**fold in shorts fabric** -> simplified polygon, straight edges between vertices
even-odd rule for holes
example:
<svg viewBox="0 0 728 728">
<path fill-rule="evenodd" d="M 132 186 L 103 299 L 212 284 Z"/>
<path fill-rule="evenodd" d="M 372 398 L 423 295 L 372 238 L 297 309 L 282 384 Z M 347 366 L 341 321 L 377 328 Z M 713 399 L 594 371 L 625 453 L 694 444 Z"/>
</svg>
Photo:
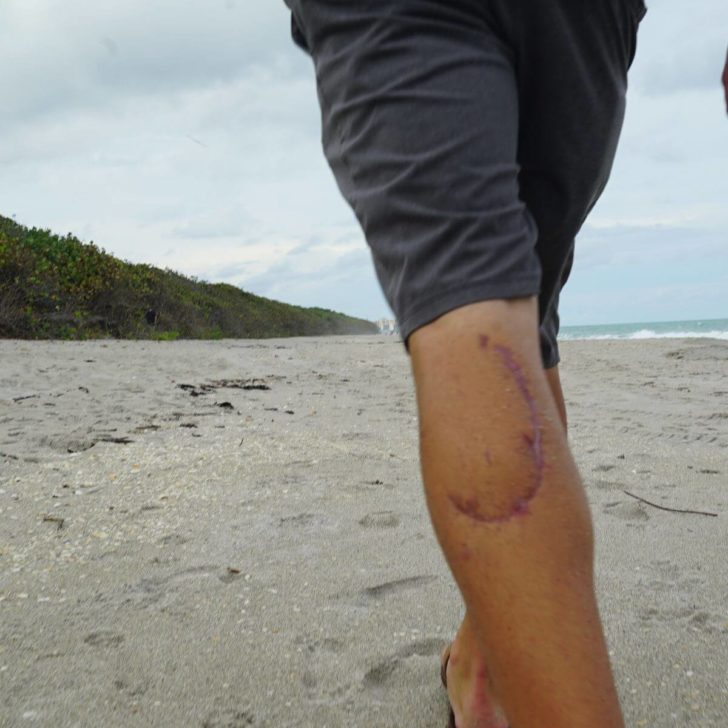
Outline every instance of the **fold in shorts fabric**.
<svg viewBox="0 0 728 728">
<path fill-rule="evenodd" d="M 635 53 L 637 29 L 646 7 L 639 0 L 366 0 L 285 0 L 291 10 L 294 40 L 311 55 L 315 66 L 324 151 L 340 189 L 363 227 L 382 289 L 397 318 L 404 341 L 415 330 L 457 307 L 484 300 L 538 296 L 542 355 L 545 368 L 558 364 L 559 294 L 571 271 L 576 236 L 608 180 L 623 120 L 628 70 Z"/>
</svg>

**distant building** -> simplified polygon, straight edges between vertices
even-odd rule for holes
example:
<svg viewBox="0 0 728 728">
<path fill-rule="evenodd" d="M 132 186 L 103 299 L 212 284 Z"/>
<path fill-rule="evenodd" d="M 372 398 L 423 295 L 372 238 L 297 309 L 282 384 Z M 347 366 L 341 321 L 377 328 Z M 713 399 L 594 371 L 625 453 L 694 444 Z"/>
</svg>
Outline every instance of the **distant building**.
<svg viewBox="0 0 728 728">
<path fill-rule="evenodd" d="M 383 318 L 376 321 L 377 326 L 380 334 L 389 335 L 399 335 L 399 330 L 396 321 L 393 319 L 387 319 Z"/>
</svg>

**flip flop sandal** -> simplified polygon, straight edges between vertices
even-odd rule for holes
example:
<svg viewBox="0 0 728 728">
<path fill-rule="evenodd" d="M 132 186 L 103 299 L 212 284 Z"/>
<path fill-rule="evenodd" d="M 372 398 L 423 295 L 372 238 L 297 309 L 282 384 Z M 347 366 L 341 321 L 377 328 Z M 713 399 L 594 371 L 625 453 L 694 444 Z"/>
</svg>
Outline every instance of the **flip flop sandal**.
<svg viewBox="0 0 728 728">
<path fill-rule="evenodd" d="M 440 673 L 441 681 L 443 686 L 447 691 L 447 678 L 446 673 L 449 662 L 451 645 L 445 648 L 444 656 L 441 660 Z M 448 699 L 448 706 L 449 712 L 447 728 L 456 728 L 455 718 L 453 710 Z"/>
</svg>

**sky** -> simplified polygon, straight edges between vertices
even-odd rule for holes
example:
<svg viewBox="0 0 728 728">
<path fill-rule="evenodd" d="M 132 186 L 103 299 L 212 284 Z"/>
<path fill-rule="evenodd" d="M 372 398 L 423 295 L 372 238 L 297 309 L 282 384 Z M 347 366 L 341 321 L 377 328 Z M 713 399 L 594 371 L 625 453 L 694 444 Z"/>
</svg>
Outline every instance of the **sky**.
<svg viewBox="0 0 728 728">
<path fill-rule="evenodd" d="M 0 1 L 0 211 L 26 225 L 73 233 L 123 259 L 172 269 L 213 282 L 228 282 L 257 294 L 300 305 L 329 308 L 373 320 L 391 315 L 377 284 L 366 244 L 354 217 L 340 195 L 321 152 L 319 115 L 311 60 L 290 41 L 288 10 L 281 0 L 65 0 L 4 0 Z M 653 0 L 643 22 L 630 79 L 627 116 L 610 184 L 578 237 L 575 268 L 561 301 L 562 324 L 570 325 L 728 317 L 728 124 L 719 81 L 728 43 L 728 7 L 724 0 Z"/>
</svg>

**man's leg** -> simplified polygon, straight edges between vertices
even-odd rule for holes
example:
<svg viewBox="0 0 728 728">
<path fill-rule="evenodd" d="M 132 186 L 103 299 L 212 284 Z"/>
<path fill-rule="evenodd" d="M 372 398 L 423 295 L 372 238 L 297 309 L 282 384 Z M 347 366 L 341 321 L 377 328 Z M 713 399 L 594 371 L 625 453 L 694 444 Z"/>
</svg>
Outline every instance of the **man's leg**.
<svg viewBox="0 0 728 728">
<path fill-rule="evenodd" d="M 468 628 L 473 630 L 493 686 L 512 726 L 519 728 L 568 727 L 615 728 L 623 726 L 594 595 L 592 526 L 584 492 L 567 444 L 559 411 L 540 361 L 535 299 L 485 302 L 459 308 L 415 332 L 409 339 L 420 416 L 422 465 L 427 500 L 435 530 L 464 599 L 468 614 Z M 488 717 L 467 705 L 465 719 L 486 726 Z M 462 653 L 457 657 L 460 669 L 467 672 L 464 662 L 470 657 Z M 456 681 L 457 669 L 448 674 Z"/>
<path fill-rule="evenodd" d="M 637 1 L 563 2 L 411 2 L 345 3 L 335 0 L 289 0 L 300 38 L 313 57 L 322 111 L 324 149 L 341 190 L 359 218 L 373 253 L 377 273 L 412 355 L 420 412 L 425 488 L 435 528 L 464 598 L 476 640 L 514 728 L 588 726 L 622 726 L 593 593 L 591 523 L 583 492 L 541 361 L 534 294 L 542 293 L 546 310 L 563 281 L 575 234 L 606 179 L 621 120 Z"/>
<path fill-rule="evenodd" d="M 446 668 L 446 677 L 449 699 L 461 726 L 469 724 L 461 716 L 466 716 L 477 725 L 474 716 L 480 716 L 488 719 L 495 728 L 507 725 L 507 720 L 503 714 L 499 702 L 494 694 L 486 663 L 478 644 L 478 639 L 471 619 L 466 612 L 461 625 L 452 643 L 447 646 L 442 656 L 442 663 Z M 544 370 L 547 381 L 565 432 L 569 424 L 558 365 Z"/>
</svg>

